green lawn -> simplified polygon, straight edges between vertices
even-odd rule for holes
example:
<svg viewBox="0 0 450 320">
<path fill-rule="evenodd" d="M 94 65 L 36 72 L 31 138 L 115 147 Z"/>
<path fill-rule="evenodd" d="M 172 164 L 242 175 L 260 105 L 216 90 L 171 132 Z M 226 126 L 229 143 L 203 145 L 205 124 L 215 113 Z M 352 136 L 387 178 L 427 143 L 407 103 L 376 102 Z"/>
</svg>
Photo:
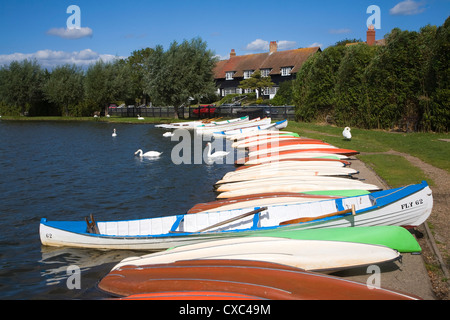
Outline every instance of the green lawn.
<svg viewBox="0 0 450 320">
<path fill-rule="evenodd" d="M 353 149 L 363 153 L 378 153 L 393 150 L 400 152 L 407 153 L 416 157 L 427 163 L 450 172 L 450 143 L 439 139 L 449 139 L 449 134 L 423 133 L 394 133 L 378 130 L 351 129 L 352 137 L 350 141 L 344 140 L 342 134 L 343 128 L 326 125 L 313 124 L 309 123 L 301 123 L 290 121 L 288 127 L 284 130 L 297 132 L 302 136 L 320 139 L 333 145 L 343 148 Z M 427 180 L 431 185 L 432 182 L 422 171 L 413 166 L 406 160 L 402 157 L 392 155 L 378 154 L 367 154 L 357 156 L 363 161 L 370 165 L 376 172 L 392 186 L 397 186 L 420 182 L 422 180 Z"/>
</svg>

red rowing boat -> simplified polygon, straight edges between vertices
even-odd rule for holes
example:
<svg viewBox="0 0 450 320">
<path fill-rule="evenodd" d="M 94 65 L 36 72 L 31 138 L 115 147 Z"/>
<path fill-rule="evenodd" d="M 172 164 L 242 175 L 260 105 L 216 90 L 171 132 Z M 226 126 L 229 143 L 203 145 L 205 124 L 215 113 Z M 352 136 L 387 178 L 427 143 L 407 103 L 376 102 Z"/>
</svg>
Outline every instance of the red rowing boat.
<svg viewBox="0 0 450 320">
<path fill-rule="evenodd" d="M 411 300 L 420 298 L 411 295 L 385 289 L 371 289 L 365 284 L 317 273 L 308 272 L 301 269 L 275 263 L 247 260 L 186 260 L 173 263 L 142 266 L 124 266 L 109 273 L 101 280 L 98 286 L 101 290 L 117 296 L 125 296 L 161 292 L 200 291 L 216 291 L 247 295 L 263 299 L 282 300 L 311 300 L 315 299 L 326 300 Z"/>
</svg>

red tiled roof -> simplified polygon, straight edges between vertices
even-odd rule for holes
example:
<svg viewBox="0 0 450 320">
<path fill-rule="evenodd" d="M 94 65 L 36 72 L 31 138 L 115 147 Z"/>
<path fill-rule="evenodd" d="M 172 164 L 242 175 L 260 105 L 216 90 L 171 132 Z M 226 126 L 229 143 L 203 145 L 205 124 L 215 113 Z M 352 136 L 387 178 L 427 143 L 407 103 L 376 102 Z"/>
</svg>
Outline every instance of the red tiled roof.
<svg viewBox="0 0 450 320">
<path fill-rule="evenodd" d="M 281 74 L 281 67 L 293 67 L 291 72 L 293 73 L 297 72 L 305 61 L 313 54 L 320 51 L 320 47 L 314 47 L 310 48 L 304 48 L 266 53 L 253 54 L 238 56 L 234 56 L 227 60 L 222 60 L 217 63 L 214 72 L 216 79 L 225 78 L 227 71 L 235 71 L 234 77 L 243 77 L 244 71 L 247 70 L 258 70 L 268 68 L 272 69 L 270 75 Z"/>
</svg>

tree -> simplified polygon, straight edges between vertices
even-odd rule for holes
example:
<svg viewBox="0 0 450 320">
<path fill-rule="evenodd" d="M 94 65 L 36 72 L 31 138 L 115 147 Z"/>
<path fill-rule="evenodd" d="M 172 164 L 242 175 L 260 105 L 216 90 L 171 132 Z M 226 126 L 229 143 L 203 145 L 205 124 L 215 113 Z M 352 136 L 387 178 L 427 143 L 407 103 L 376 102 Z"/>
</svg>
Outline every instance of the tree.
<svg viewBox="0 0 450 320">
<path fill-rule="evenodd" d="M 28 114 L 31 108 L 40 101 L 42 97 L 41 84 L 44 78 L 44 74 L 40 66 L 36 61 L 30 61 L 26 59 L 20 62 L 16 61 L 11 62 L 9 66 L 1 69 L 0 78 L 0 100 L 6 104 L 14 107 L 22 115 Z"/>
<path fill-rule="evenodd" d="M 154 49 L 148 48 L 134 51 L 132 53 L 126 60 L 127 65 L 130 69 L 131 74 L 132 84 L 134 95 L 141 103 L 147 104 L 148 96 L 144 91 L 145 84 L 144 79 L 144 75 L 146 71 L 146 66 L 145 62 L 150 56 L 154 51 Z"/>
<path fill-rule="evenodd" d="M 129 69 L 124 60 L 115 60 L 114 62 L 106 63 L 102 61 L 99 61 L 89 67 L 86 73 L 85 80 L 85 94 L 88 104 L 91 105 L 94 111 L 98 110 L 98 108 L 105 108 L 105 113 L 110 103 L 122 100 L 126 100 L 133 96 L 133 91 L 130 67 Z"/>
<path fill-rule="evenodd" d="M 440 132 L 449 130 L 450 124 L 450 17 L 446 19 L 443 25 L 438 28 L 432 45 L 433 53 L 430 59 L 428 77 L 428 89 L 430 100 L 430 108 L 427 114 L 427 121 L 429 121 L 429 128 Z"/>
<path fill-rule="evenodd" d="M 279 88 L 275 96 L 271 101 L 271 104 L 276 106 L 287 105 L 292 105 L 293 101 L 293 81 L 291 80 L 289 81 L 285 81 L 281 83 Z"/>
<path fill-rule="evenodd" d="M 337 75 L 337 79 L 335 87 L 336 101 L 336 106 L 334 112 L 334 119 L 338 125 L 345 126 L 350 126 L 369 127 L 369 119 L 371 115 L 370 111 L 367 106 L 366 92 L 367 88 L 366 80 L 364 77 L 365 68 L 375 56 L 380 48 L 379 46 L 369 46 L 365 43 L 361 43 L 347 48 L 346 53 L 341 62 Z"/>
<path fill-rule="evenodd" d="M 68 116 L 69 114 L 69 107 L 75 105 L 83 99 L 84 92 L 83 83 L 83 74 L 82 69 L 73 65 L 63 65 L 55 68 L 51 73 L 48 80 L 44 84 L 42 88 L 45 98 L 58 106 L 61 114 Z"/>
<path fill-rule="evenodd" d="M 298 118 L 306 121 L 310 121 L 324 118 L 330 113 L 332 113 L 335 105 L 335 84 L 337 80 L 337 73 L 339 69 L 341 61 L 347 47 L 343 46 L 333 46 L 326 49 L 322 52 L 314 55 L 305 62 L 297 75 L 294 85 L 294 93 L 297 108 L 296 113 Z"/>
<path fill-rule="evenodd" d="M 239 88 L 257 90 L 258 93 L 257 96 L 260 97 L 262 96 L 262 89 L 265 88 L 271 88 L 274 84 L 271 80 L 270 76 L 264 77 L 261 74 L 260 70 L 256 70 L 251 76 L 250 78 L 242 80 L 240 83 Z"/>
<path fill-rule="evenodd" d="M 207 44 L 199 38 L 195 38 L 190 41 L 184 40 L 180 45 L 176 41 L 172 42 L 168 50 L 164 51 L 162 46 L 157 46 L 154 52 L 146 60 L 146 72 L 144 76 L 144 92 L 148 94 L 153 102 L 160 105 L 173 106 L 175 110 L 174 117 L 178 119 L 178 108 L 189 103 L 190 99 L 200 100 L 204 97 L 213 95 L 216 89 L 214 81 L 213 70 L 217 61 L 212 51 L 207 49 Z"/>
</svg>

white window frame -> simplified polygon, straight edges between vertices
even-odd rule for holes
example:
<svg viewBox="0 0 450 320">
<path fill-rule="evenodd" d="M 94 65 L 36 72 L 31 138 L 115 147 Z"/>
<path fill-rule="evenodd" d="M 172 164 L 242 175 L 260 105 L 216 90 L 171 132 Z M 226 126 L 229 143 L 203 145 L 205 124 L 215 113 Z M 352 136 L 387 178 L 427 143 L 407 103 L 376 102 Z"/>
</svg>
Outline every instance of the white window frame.
<svg viewBox="0 0 450 320">
<path fill-rule="evenodd" d="M 281 67 L 281 76 L 287 76 L 291 75 L 291 70 L 292 72 L 293 67 Z"/>
<path fill-rule="evenodd" d="M 270 68 L 263 68 L 265 69 L 260 69 L 261 75 L 263 77 L 268 77 L 272 69 Z"/>
<path fill-rule="evenodd" d="M 236 71 L 230 71 L 226 72 L 226 80 L 233 80 L 234 78 L 233 79 L 235 72 Z"/>
<path fill-rule="evenodd" d="M 248 79 L 250 78 L 254 71 L 255 70 L 244 70 L 244 79 Z"/>
</svg>

